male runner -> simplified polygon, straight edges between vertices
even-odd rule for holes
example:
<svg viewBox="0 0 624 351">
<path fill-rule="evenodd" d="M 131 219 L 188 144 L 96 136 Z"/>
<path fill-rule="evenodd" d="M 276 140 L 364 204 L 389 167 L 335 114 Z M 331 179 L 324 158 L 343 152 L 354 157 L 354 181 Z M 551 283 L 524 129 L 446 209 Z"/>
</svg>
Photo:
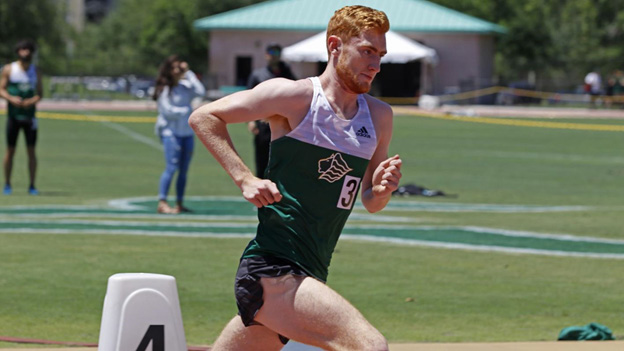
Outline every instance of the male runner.
<svg viewBox="0 0 624 351">
<path fill-rule="evenodd" d="M 11 177 L 14 157 L 19 131 L 24 130 L 27 148 L 30 182 L 28 192 L 32 195 L 39 195 L 35 185 L 35 178 L 37 163 L 35 148 L 37 137 L 37 121 L 35 116 L 36 104 L 41 100 L 42 94 L 41 74 L 32 62 L 33 55 L 36 49 L 34 43 L 28 40 L 18 42 L 15 50 L 19 60 L 12 63 L 5 65 L 0 76 L 0 97 L 5 98 L 8 103 L 7 126 L 6 124 L 7 147 L 3 162 L 5 181 L 3 192 L 6 196 L 12 194 Z"/>
<path fill-rule="evenodd" d="M 253 89 L 233 94 L 198 109 L 192 114 L 189 122 L 203 143 L 232 178 L 246 199 L 258 207 L 259 224 L 256 237 L 249 243 L 242 256 L 235 283 L 235 291 L 239 314 L 230 321 L 213 346 L 212 351 L 233 350 L 280 350 L 289 339 L 330 350 L 389 350 L 385 338 L 346 300 L 325 284 L 332 253 L 361 185 L 363 206 L 370 212 L 378 212 L 387 204 L 401 177 L 401 160 L 398 155 L 388 158 L 387 154 L 392 132 L 392 111 L 390 106 L 366 94 L 380 68 L 380 61 L 386 52 L 385 34 L 390 28 L 385 13 L 363 6 L 348 6 L 336 11 L 329 23 L 327 33 L 328 65 L 322 76 L 295 81 L 277 78 L 262 83 Z M 272 132 L 271 152 L 266 179 L 257 178 L 243 162 L 234 149 L 225 125 L 267 118 Z"/>
</svg>

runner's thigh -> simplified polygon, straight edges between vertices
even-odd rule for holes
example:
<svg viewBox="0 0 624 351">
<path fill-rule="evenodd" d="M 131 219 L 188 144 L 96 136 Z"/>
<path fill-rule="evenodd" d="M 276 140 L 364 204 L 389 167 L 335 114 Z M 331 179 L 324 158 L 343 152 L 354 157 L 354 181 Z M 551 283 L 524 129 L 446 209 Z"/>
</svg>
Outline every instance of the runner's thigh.
<svg viewBox="0 0 624 351">
<path fill-rule="evenodd" d="M 362 314 L 345 299 L 326 285 L 311 277 L 289 275 L 273 278 L 262 278 L 261 283 L 264 290 L 264 304 L 254 319 L 278 333 L 294 340 L 329 350 L 387 350 L 387 345 L 384 337 L 364 318 Z"/>
</svg>

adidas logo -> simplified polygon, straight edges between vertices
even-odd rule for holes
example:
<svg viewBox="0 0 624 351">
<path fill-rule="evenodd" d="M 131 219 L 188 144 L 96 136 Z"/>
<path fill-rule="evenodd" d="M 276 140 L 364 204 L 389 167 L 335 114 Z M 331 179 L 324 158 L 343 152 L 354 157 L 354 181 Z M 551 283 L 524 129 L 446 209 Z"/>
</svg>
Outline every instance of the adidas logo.
<svg viewBox="0 0 624 351">
<path fill-rule="evenodd" d="M 363 126 L 356 132 L 356 136 L 368 138 L 372 138 L 371 137 L 368 132 L 366 128 Z"/>
</svg>

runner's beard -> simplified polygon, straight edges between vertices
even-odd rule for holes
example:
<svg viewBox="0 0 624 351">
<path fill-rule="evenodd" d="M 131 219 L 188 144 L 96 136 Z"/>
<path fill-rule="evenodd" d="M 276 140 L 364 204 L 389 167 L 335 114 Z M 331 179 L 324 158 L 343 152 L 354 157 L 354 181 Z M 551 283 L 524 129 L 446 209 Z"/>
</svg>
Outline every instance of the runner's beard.
<svg viewBox="0 0 624 351">
<path fill-rule="evenodd" d="M 338 60 L 338 63 L 336 67 L 336 71 L 339 78 L 341 79 L 342 83 L 346 85 L 348 89 L 355 93 L 360 94 L 367 93 L 370 89 L 370 84 L 367 82 L 359 82 L 357 78 L 359 76 L 351 70 L 346 62 L 345 55 L 341 54 Z"/>
<path fill-rule="evenodd" d="M 31 54 L 30 54 L 26 56 L 19 56 L 18 59 L 20 61 L 23 63 L 28 64 L 30 64 L 32 60 L 33 55 Z"/>
</svg>

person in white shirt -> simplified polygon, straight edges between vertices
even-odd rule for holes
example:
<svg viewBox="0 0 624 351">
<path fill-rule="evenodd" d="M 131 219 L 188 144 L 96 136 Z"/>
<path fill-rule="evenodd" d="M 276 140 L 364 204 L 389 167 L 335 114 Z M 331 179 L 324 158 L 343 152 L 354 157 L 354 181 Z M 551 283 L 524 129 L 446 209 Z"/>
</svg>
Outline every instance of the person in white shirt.
<svg viewBox="0 0 624 351">
<path fill-rule="evenodd" d="M 172 55 L 161 64 L 153 97 L 158 104 L 158 115 L 156 125 L 156 132 L 163 143 L 166 167 L 160 178 L 157 212 L 171 214 L 191 211 L 183 205 L 183 201 L 187 179 L 187 174 L 192 156 L 194 145 L 194 133 L 188 124 L 188 119 L 192 111 L 191 101 L 196 97 L 205 96 L 205 88 L 194 73 L 190 70 L 188 64 L 176 55 Z M 176 172 L 178 173 L 176 183 L 176 205 L 172 208 L 167 201 L 167 197 L 170 185 Z"/>
<path fill-rule="evenodd" d="M 601 78 L 596 69 L 586 75 L 584 79 L 586 92 L 590 94 L 591 98 L 591 103 L 595 106 L 597 98 L 598 98 L 601 92 L 601 88 L 602 84 Z"/>
</svg>

